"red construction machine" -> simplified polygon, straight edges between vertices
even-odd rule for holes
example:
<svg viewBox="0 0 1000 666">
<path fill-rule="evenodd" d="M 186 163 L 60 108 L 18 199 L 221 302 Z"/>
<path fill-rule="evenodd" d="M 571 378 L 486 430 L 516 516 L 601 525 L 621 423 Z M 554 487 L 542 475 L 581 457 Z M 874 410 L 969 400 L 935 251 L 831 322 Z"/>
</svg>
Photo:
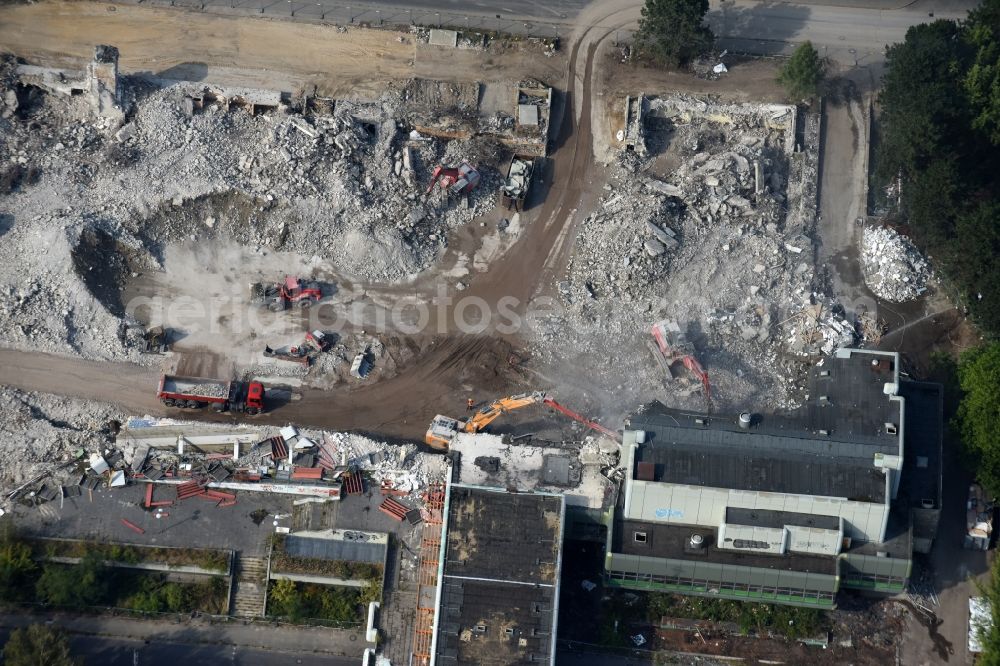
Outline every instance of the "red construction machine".
<svg viewBox="0 0 1000 666">
<path fill-rule="evenodd" d="M 439 183 L 442 189 L 447 189 L 450 194 L 456 195 L 469 193 L 479 184 L 481 177 L 477 169 L 467 162 L 462 162 L 460 166 L 456 168 L 452 167 L 438 166 L 434 169 L 430 183 L 425 194 L 430 194 L 435 185 Z"/>
<path fill-rule="evenodd" d="M 711 388 L 708 375 L 693 354 L 693 345 L 687 341 L 677 322 L 665 320 L 652 325 L 651 331 L 659 351 L 662 355 L 661 363 L 669 379 L 677 379 L 678 375 L 674 368 L 677 363 L 681 364 L 695 379 L 701 383 L 707 403 L 711 405 Z"/>
<path fill-rule="evenodd" d="M 286 276 L 282 282 L 274 283 L 250 283 L 250 297 L 252 303 L 265 307 L 274 312 L 280 312 L 293 305 L 302 308 L 308 307 L 322 298 L 322 291 L 320 283 L 315 281 L 308 281 L 292 276 Z"/>
<path fill-rule="evenodd" d="M 316 354 L 327 351 L 332 343 L 332 337 L 319 330 L 305 333 L 304 342 L 300 345 L 293 345 L 276 348 L 266 345 L 263 353 L 265 357 L 286 361 L 299 363 L 308 367 Z"/>
</svg>

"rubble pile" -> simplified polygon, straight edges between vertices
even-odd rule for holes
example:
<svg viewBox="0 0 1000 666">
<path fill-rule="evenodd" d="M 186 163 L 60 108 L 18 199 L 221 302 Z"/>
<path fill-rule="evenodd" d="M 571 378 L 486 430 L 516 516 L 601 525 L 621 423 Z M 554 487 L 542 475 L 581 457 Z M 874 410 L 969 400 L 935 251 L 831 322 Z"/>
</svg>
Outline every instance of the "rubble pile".
<svg viewBox="0 0 1000 666">
<path fill-rule="evenodd" d="M 807 182 L 815 173 L 816 147 L 807 143 L 804 150 L 791 156 L 787 151 L 792 108 L 745 105 L 718 105 L 682 97 L 667 105 L 650 104 L 645 132 L 650 151 L 644 158 L 624 150 L 612 168 L 612 179 L 595 212 L 581 222 L 568 272 L 557 288 L 566 311 L 541 319 L 539 354 L 550 354 L 553 341 L 574 352 L 587 351 L 610 372 L 632 375 L 641 383 L 663 381 L 663 372 L 648 351 L 651 324 L 665 319 L 678 320 L 712 380 L 714 396 L 748 396 L 771 408 L 792 407 L 798 386 L 795 356 L 828 353 L 836 347 L 854 342 L 854 327 L 816 289 L 811 236 L 815 213 L 807 204 L 816 191 Z M 656 174 L 656 158 L 661 151 L 673 158 L 670 170 Z"/>
<path fill-rule="evenodd" d="M 500 148 L 484 139 L 444 140 L 412 134 L 404 123 L 400 90 L 387 90 L 379 101 L 367 104 L 340 102 L 322 110 L 310 107 L 304 114 L 284 103 L 252 114 L 242 107 L 214 102 L 203 85 L 173 82 L 167 87 L 138 78 L 120 77 L 125 116 L 98 116 L 85 96 L 70 96 L 18 84 L 11 61 L 0 66 L 0 238 L 0 344 L 23 349 L 78 354 L 91 358 L 142 361 L 135 348 L 137 335 L 123 324 L 122 290 L 128 280 L 144 270 L 162 269 L 166 247 L 224 237 L 245 246 L 286 251 L 319 258 L 347 276 L 369 281 L 392 282 L 406 279 L 429 267 L 444 247 L 448 231 L 492 210 L 500 182 Z M 483 177 L 478 189 L 458 197 L 439 187 L 424 194 L 435 165 L 455 165 L 464 159 L 476 165 Z"/>
<path fill-rule="evenodd" d="M 930 276 L 930 271 L 927 261 L 910 241 L 892 229 L 881 227 L 866 227 L 863 234 L 862 245 L 862 260 L 865 282 L 875 295 L 882 299 L 892 302 L 901 302 L 915 299 L 926 290 L 926 283 Z"/>
<path fill-rule="evenodd" d="M 127 435 L 121 452 L 124 461 L 136 471 L 143 470 L 149 475 L 159 478 L 159 472 L 178 471 L 193 477 L 211 477 L 218 481 L 241 481 L 250 483 L 268 481 L 293 482 L 300 477 L 330 483 L 342 482 L 344 473 L 358 473 L 366 477 L 373 487 L 390 489 L 399 494 L 417 494 L 431 483 L 444 479 L 446 461 L 441 456 L 419 452 L 414 444 L 395 445 L 373 440 L 357 434 L 308 430 L 287 426 L 275 432 L 268 428 L 260 435 L 264 438 L 255 444 L 241 447 L 241 456 L 233 461 L 230 447 L 227 453 L 205 453 L 196 446 L 179 454 L 175 448 L 154 448 L 137 454 L 141 447 L 129 445 Z M 212 433 L 214 427 L 147 417 L 130 421 L 129 427 L 133 433 L 147 432 L 155 437 L 157 429 L 189 433 L 186 437 Z M 297 477 L 302 470 L 312 470 L 315 474 Z"/>
<path fill-rule="evenodd" d="M 0 507 L 8 510 L 6 496 L 19 486 L 43 475 L 39 482 L 51 486 L 73 470 L 83 451 L 101 451 L 110 441 L 115 421 L 121 420 L 122 416 L 117 410 L 107 405 L 46 395 L 23 392 L 13 388 L 0 386 L 0 436 L 5 444 L 0 449 Z"/>
<path fill-rule="evenodd" d="M 392 445 L 370 439 L 360 435 L 345 433 L 323 434 L 324 441 L 341 455 L 341 461 L 345 464 L 361 471 L 370 477 L 375 483 L 386 483 L 395 490 L 407 493 L 415 493 L 425 488 L 431 482 L 440 480 L 444 477 L 445 461 L 442 456 L 420 452 L 414 444 Z"/>
<path fill-rule="evenodd" d="M 0 238 L 0 263 L 5 267 L 0 273 L 0 344 L 37 352 L 72 352 L 103 359 L 126 358 L 137 362 L 141 360 L 136 347 L 129 348 L 123 345 L 128 335 L 120 314 L 114 314 L 89 287 L 117 292 L 118 284 L 104 284 L 112 279 L 112 266 L 81 261 L 77 249 L 82 244 L 80 221 L 54 216 L 40 216 L 23 224 L 15 225 Z"/>
<path fill-rule="evenodd" d="M 627 178 L 602 203 L 594 213 L 583 220 L 569 268 L 569 279 L 559 284 L 559 290 L 565 301 L 576 313 L 584 314 L 588 305 L 604 298 L 619 300 L 628 305 L 641 297 L 643 286 L 663 280 L 681 242 L 675 229 L 679 227 L 682 210 L 677 202 L 643 184 L 641 180 Z"/>
</svg>

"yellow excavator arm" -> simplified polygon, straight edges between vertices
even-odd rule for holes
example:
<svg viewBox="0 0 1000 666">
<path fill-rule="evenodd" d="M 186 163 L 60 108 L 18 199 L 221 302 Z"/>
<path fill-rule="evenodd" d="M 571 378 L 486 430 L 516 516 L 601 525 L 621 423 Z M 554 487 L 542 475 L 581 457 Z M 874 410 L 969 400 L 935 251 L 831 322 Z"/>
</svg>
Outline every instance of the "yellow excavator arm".
<svg viewBox="0 0 1000 666">
<path fill-rule="evenodd" d="M 462 431 L 469 433 L 479 432 L 500 416 L 514 410 L 527 406 L 543 402 L 546 394 L 542 392 L 534 392 L 505 397 L 497 400 L 480 410 L 464 424 Z"/>
</svg>

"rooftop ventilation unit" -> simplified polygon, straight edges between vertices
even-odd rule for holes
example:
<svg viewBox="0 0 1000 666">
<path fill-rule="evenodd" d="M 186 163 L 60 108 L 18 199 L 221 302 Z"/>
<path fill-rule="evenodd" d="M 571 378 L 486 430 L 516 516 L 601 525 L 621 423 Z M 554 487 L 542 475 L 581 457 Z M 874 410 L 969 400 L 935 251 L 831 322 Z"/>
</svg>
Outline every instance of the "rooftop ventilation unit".
<svg viewBox="0 0 1000 666">
<path fill-rule="evenodd" d="M 690 536 L 689 540 L 689 544 L 692 549 L 699 550 L 704 547 L 704 538 L 702 535 L 695 533 Z"/>
<path fill-rule="evenodd" d="M 738 424 L 741 429 L 746 430 L 750 428 L 752 421 L 752 417 L 751 413 L 747 412 L 743 412 L 739 414 L 738 420 Z"/>
</svg>

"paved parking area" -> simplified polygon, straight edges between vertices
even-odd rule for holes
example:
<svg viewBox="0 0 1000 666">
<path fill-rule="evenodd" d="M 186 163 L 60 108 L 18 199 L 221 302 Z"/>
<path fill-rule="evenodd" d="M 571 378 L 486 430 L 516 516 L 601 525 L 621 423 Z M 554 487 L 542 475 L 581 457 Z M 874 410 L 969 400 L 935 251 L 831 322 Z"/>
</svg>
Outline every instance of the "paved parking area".
<svg viewBox="0 0 1000 666">
<path fill-rule="evenodd" d="M 215 503 L 195 497 L 164 508 L 165 516 L 157 519 L 155 511 L 142 507 L 146 484 L 134 484 L 121 488 L 99 488 L 90 495 L 85 489 L 81 496 L 48 502 L 39 506 L 18 505 L 12 516 L 16 524 L 28 534 L 39 536 L 86 539 L 109 542 L 114 541 L 149 545 L 191 547 L 225 548 L 237 550 L 248 556 L 262 556 L 266 554 L 269 535 L 274 531 L 274 514 L 291 514 L 292 497 L 260 493 L 238 492 L 236 506 L 220 507 Z M 174 499 L 176 491 L 171 487 L 156 486 L 154 500 Z M 121 523 L 123 518 L 142 528 L 146 533 L 139 535 Z M 257 511 L 269 514 L 261 519 Z M 286 518 L 281 524 L 291 524 Z"/>
</svg>

